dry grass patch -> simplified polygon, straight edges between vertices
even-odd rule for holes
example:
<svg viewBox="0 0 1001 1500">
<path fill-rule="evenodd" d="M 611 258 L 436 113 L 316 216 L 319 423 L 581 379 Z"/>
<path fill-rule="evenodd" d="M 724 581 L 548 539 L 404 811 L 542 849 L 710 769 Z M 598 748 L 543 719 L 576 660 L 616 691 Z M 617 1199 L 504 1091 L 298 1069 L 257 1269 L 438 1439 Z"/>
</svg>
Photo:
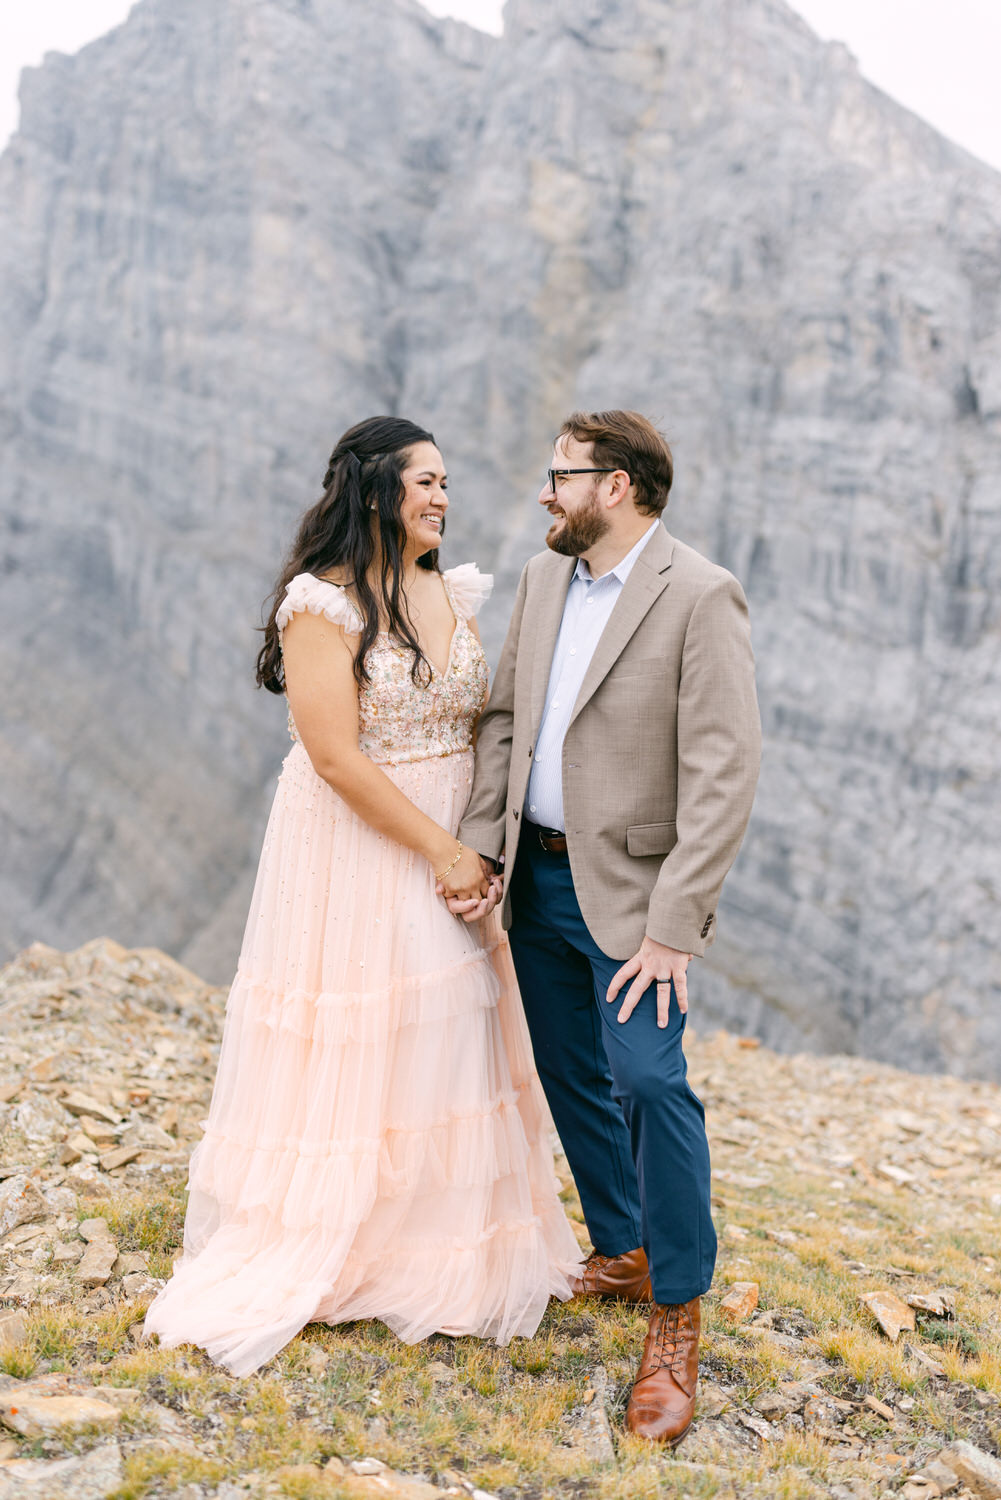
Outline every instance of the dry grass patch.
<svg viewBox="0 0 1001 1500">
<path fill-rule="evenodd" d="M 170 1484 L 169 1494 L 190 1483 L 216 1486 L 229 1476 L 227 1464 L 219 1459 L 174 1451 L 145 1450 L 131 1453 L 124 1459 L 124 1483 L 107 1496 L 105 1500 L 143 1500 L 155 1487 L 163 1492 L 162 1483 Z"/>
<path fill-rule="evenodd" d="M 179 1183 L 171 1187 L 144 1194 L 122 1194 L 80 1211 L 80 1219 L 95 1217 L 104 1219 L 120 1251 L 145 1251 L 169 1256 L 182 1242 L 187 1193 Z"/>
<path fill-rule="evenodd" d="M 624 1412 L 647 1326 L 647 1309 L 608 1303 L 552 1304 L 535 1336 L 502 1349 L 476 1340 L 435 1336 L 416 1346 L 403 1345 L 381 1324 L 311 1325 L 257 1375 L 239 1381 L 216 1369 L 199 1351 L 136 1343 L 145 1304 L 121 1300 L 121 1282 L 90 1294 L 54 1263 L 45 1268 L 51 1304 L 30 1309 L 26 1342 L 0 1359 L 0 1367 L 16 1377 L 64 1371 L 79 1383 L 133 1387 L 147 1399 L 118 1425 L 127 1453 L 126 1478 L 113 1500 L 159 1500 L 197 1484 L 207 1499 L 220 1480 L 256 1474 L 275 1493 L 328 1500 L 352 1489 L 315 1469 L 329 1458 L 376 1457 L 405 1473 L 437 1476 L 454 1469 L 504 1500 L 655 1500 L 663 1496 L 741 1496 L 741 1500 L 813 1500 L 850 1477 L 878 1494 L 897 1481 L 884 1457 L 893 1450 L 916 1463 L 955 1436 L 997 1448 L 1001 1391 L 1001 1267 L 996 1217 L 966 1202 L 958 1219 L 946 1190 L 916 1174 L 914 1190 L 881 1181 L 875 1168 L 895 1154 L 868 1140 L 870 1118 L 883 1107 L 887 1075 L 813 1058 L 806 1063 L 709 1043 L 701 1055 L 721 1140 L 715 1159 L 725 1174 L 714 1193 L 719 1229 L 737 1225 L 746 1233 L 721 1239 L 716 1289 L 703 1301 L 703 1392 L 696 1432 L 674 1455 L 654 1450 L 624 1431 Z M 82 1203 L 79 1218 L 102 1216 L 122 1251 L 146 1251 L 152 1274 L 164 1277 L 181 1238 L 185 1197 L 180 1169 L 173 1182 L 115 1178 L 115 1197 Z M 917 1332 L 891 1345 L 859 1302 L 860 1293 L 878 1287 L 898 1292 L 946 1287 L 956 1296 L 955 1322 L 919 1315 Z M 591 1389 L 608 1414 L 616 1458 L 597 1462 L 570 1444 Z M 825 1167 L 830 1142 L 816 1117 L 815 1094 L 843 1078 L 837 1143 L 854 1165 Z M 733 1328 L 721 1315 L 718 1301 L 729 1282 L 752 1279 L 760 1286 L 758 1322 Z M 805 1409 L 806 1391 L 853 1403 L 839 1431 L 817 1429 Z M 931 1379 L 905 1353 L 908 1340 L 940 1360 L 947 1378 Z M 792 1385 L 800 1390 L 799 1407 L 762 1429 L 763 1416 Z M 583 1241 L 580 1206 L 567 1180 L 563 1200 Z M 861 1405 L 869 1392 L 894 1407 L 890 1420 Z M 767 1122 L 778 1110 L 796 1118 L 785 1135 Z M 64 1433 L 62 1451 L 79 1451 L 91 1438 Z"/>
</svg>

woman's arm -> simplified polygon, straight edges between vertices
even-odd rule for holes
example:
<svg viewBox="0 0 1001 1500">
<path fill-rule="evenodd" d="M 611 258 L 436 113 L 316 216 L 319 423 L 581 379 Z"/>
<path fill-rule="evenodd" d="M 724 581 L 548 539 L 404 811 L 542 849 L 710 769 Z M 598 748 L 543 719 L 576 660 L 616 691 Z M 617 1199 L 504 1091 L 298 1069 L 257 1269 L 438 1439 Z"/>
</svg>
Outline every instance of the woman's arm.
<svg viewBox="0 0 1001 1500">
<path fill-rule="evenodd" d="M 288 701 L 298 733 L 316 772 L 370 826 L 423 856 L 436 874 L 446 869 L 457 855 L 458 839 L 415 806 L 395 784 L 359 748 L 358 690 L 353 670 L 353 638 L 323 616 L 304 612 L 295 614 L 285 627 L 282 644 Z M 485 895 L 488 887 L 477 852 L 466 848 L 443 882 L 445 895 L 466 898 Z"/>
</svg>

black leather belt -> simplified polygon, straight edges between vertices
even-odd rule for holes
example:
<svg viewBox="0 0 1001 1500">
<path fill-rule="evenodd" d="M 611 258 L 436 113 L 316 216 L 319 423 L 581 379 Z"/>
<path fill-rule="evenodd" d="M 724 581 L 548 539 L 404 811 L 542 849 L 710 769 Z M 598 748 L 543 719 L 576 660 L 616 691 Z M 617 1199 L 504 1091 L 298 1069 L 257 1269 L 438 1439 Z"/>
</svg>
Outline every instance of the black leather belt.
<svg viewBox="0 0 1001 1500">
<path fill-rule="evenodd" d="M 544 828 L 525 819 L 524 828 L 526 833 L 546 852 L 552 854 L 567 854 L 567 840 L 564 831 Z"/>
</svg>

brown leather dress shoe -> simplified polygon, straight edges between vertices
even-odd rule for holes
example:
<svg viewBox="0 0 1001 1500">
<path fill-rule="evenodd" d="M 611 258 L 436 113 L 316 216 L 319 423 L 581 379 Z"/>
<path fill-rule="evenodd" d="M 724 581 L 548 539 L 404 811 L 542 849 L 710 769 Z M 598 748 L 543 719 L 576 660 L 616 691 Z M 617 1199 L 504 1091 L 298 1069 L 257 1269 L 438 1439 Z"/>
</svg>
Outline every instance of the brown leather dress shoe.
<svg viewBox="0 0 1001 1500">
<path fill-rule="evenodd" d="M 700 1329 L 700 1297 L 686 1304 L 654 1305 L 639 1371 L 627 1406 L 626 1425 L 636 1435 L 673 1446 L 679 1442 L 690 1426 L 694 1414 Z"/>
<path fill-rule="evenodd" d="M 632 1302 L 651 1302 L 653 1295 L 646 1254 L 642 1248 L 613 1257 L 605 1256 L 596 1251 L 592 1252 L 585 1263 L 580 1277 L 572 1280 L 574 1296 L 598 1296 Z"/>
</svg>

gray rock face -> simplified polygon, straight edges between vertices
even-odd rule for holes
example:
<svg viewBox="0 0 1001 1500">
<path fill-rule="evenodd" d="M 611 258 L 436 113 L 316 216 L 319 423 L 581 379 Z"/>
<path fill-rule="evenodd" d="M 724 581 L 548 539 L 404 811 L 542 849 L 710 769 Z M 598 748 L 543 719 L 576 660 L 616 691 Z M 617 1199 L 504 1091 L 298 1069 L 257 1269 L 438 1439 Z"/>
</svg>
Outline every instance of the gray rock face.
<svg viewBox="0 0 1001 1500">
<path fill-rule="evenodd" d="M 571 406 L 636 405 L 664 425 L 678 461 L 670 528 L 739 574 L 751 597 L 767 745 L 756 816 L 726 891 L 718 941 L 696 977 L 695 1025 L 718 1019 L 788 1048 L 841 1049 L 957 1073 L 1001 1075 L 1001 805 L 997 773 L 1001 704 L 1001 179 L 865 83 L 844 48 L 822 44 L 780 0 L 509 0 L 500 42 L 431 18 L 411 1 L 141 0 L 125 25 L 73 58 L 52 57 L 23 79 L 21 129 L 0 162 L 0 398 L 3 603 L 9 666 L 0 748 L 3 940 L 10 949 L 38 936 L 66 948 L 99 930 L 168 947 L 219 979 L 231 968 L 283 734 L 281 708 L 250 688 L 257 614 L 296 514 L 314 497 L 332 439 L 360 414 L 396 409 L 432 425 L 454 476 L 447 558 L 475 557 L 501 584 L 484 624 L 496 652 L 515 576 L 544 533 L 535 498 L 554 429 Z"/>
<path fill-rule="evenodd" d="M 333 438 L 356 414 L 394 408 L 398 395 L 400 281 L 454 150 L 474 129 L 478 61 L 489 39 L 428 17 L 416 4 L 321 5 L 144 0 L 123 27 L 73 58 L 53 57 L 23 80 L 21 130 L 0 162 L 0 281 L 5 334 L 0 360 L 3 611 L 8 647 L 1 750 L 4 941 L 8 950 L 36 931 L 80 937 L 111 929 L 182 950 L 226 912 L 246 909 L 248 862 L 285 737 L 280 708 L 252 690 L 255 627 L 295 516 L 316 496 Z M 238 924 L 195 954 L 228 969 Z"/>
</svg>

